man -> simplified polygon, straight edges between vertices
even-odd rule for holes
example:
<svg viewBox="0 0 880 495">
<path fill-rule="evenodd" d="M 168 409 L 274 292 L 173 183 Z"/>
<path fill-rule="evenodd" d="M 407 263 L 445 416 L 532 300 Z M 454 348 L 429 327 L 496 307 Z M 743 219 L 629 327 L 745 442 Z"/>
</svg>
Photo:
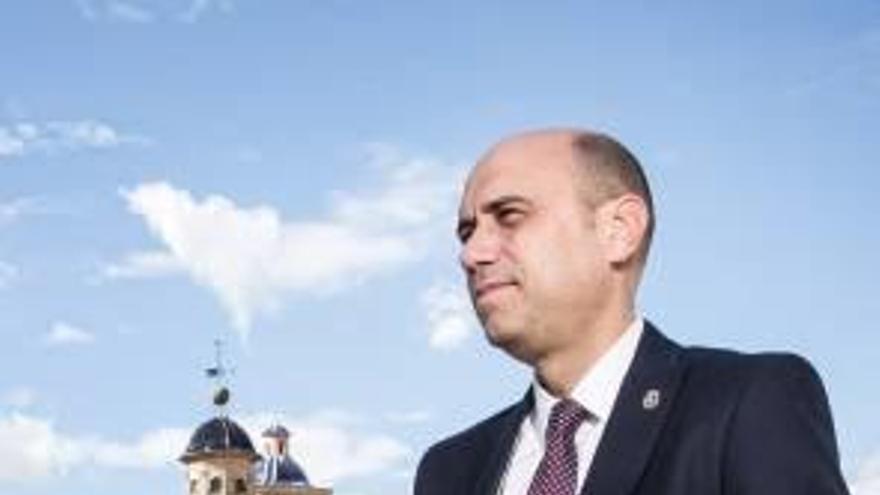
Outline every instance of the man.
<svg viewBox="0 0 880 495">
<path fill-rule="evenodd" d="M 787 354 L 746 355 L 722 350 L 680 347 L 635 313 L 635 295 L 648 255 L 655 220 L 649 186 L 637 159 L 619 143 L 603 134 L 574 130 L 542 130 L 502 140 L 481 159 L 467 181 L 460 207 L 458 233 L 462 244 L 461 263 L 466 274 L 472 302 L 491 343 L 534 369 L 534 384 L 522 400 L 481 423 L 432 447 L 420 462 L 415 484 L 415 495 L 599 495 L 650 494 L 827 495 L 848 493 L 840 472 L 831 416 L 821 381 L 806 360 Z"/>
</svg>

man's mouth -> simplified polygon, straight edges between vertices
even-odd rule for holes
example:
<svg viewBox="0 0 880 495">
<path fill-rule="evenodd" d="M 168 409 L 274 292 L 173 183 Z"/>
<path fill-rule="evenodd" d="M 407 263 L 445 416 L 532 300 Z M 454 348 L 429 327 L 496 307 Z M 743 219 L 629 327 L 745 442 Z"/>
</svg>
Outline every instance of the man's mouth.
<svg viewBox="0 0 880 495">
<path fill-rule="evenodd" d="M 496 281 L 489 281 L 480 282 L 476 285 L 474 293 L 477 300 L 505 288 L 511 287 L 516 285 L 516 282 L 508 280 Z"/>
</svg>

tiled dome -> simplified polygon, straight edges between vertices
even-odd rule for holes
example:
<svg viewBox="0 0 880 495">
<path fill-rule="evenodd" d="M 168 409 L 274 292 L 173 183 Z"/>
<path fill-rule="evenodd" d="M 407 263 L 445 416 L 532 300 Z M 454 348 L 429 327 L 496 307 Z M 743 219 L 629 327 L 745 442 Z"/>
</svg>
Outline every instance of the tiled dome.
<svg viewBox="0 0 880 495">
<path fill-rule="evenodd" d="M 185 452 L 180 459 L 185 462 L 206 455 L 237 453 L 249 456 L 254 459 L 259 458 L 246 431 L 231 419 L 223 416 L 218 416 L 204 423 L 197 428 L 191 437 Z"/>
<path fill-rule="evenodd" d="M 291 485 L 308 486 L 309 482 L 302 468 L 287 454 L 282 456 L 273 456 L 264 461 L 259 474 L 259 480 L 261 485 Z"/>
</svg>

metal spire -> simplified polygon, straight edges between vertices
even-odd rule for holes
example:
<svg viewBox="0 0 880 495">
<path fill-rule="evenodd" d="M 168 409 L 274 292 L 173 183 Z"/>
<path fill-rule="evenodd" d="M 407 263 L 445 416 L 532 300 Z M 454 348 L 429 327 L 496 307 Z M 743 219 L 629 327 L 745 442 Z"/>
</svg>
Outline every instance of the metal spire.
<svg viewBox="0 0 880 495">
<path fill-rule="evenodd" d="M 228 403 L 230 398 L 230 392 L 226 384 L 226 377 L 232 371 L 225 366 L 223 359 L 223 346 L 224 342 L 219 338 L 214 340 L 215 350 L 215 361 L 214 366 L 205 369 L 206 377 L 214 381 L 216 388 L 213 395 L 213 404 L 217 407 L 219 415 L 225 416 L 225 407 Z"/>
</svg>

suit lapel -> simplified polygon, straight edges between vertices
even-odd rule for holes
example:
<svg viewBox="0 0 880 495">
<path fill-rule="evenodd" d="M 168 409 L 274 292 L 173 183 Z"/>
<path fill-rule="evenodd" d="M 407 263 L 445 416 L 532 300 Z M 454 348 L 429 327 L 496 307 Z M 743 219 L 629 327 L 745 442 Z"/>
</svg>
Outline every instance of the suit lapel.
<svg viewBox="0 0 880 495">
<path fill-rule="evenodd" d="M 533 397 L 530 388 L 524 398 L 514 406 L 510 413 L 505 415 L 497 426 L 498 430 L 492 437 L 493 443 L 489 450 L 485 466 L 474 485 L 474 495 L 494 495 L 499 493 L 500 482 L 505 471 L 516 441 L 521 424 L 526 415 L 530 412 L 533 406 Z"/>
<path fill-rule="evenodd" d="M 662 426 L 673 403 L 683 370 L 680 347 L 666 338 L 647 321 L 645 329 L 632 364 L 625 378 L 582 490 L 582 495 L 625 495 L 631 493 L 646 466 Z"/>
</svg>

